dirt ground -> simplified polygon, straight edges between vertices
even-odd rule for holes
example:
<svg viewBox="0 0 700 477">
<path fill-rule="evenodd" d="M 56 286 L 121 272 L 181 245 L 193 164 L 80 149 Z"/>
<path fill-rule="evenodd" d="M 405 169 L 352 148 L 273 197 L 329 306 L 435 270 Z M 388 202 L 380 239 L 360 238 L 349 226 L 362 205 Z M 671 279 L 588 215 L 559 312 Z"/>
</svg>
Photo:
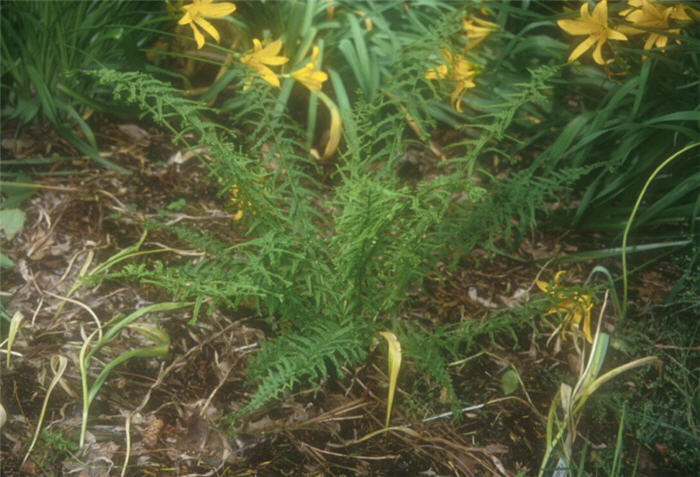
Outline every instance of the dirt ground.
<svg viewBox="0 0 700 477">
<path fill-rule="evenodd" d="M 517 330 L 516 335 L 480 340 L 469 354 L 450 368 L 459 396 L 474 407 L 455 420 L 439 415 L 452 410 L 438 394 L 428 410 L 424 401 L 411 399 L 422 385 L 413 381 L 415 363 L 404 363 L 391 423 L 407 427 L 360 440 L 383 427 L 387 390 L 386 361 L 379 349 L 373 351 L 366 363 L 318 387 L 299 390 L 235 423 L 235 439 L 225 432 L 222 417 L 246 405 L 255 386 L 245 381 L 246 362 L 262 341 L 274 334 L 250 312 L 220 309 L 191 323 L 188 309 L 166 311 L 149 316 L 171 336 L 168 356 L 131 360 L 114 369 L 92 404 L 85 448 L 77 449 L 82 414 L 81 383 L 78 358 L 83 341 L 99 321 L 171 298 L 147 283 L 128 283 L 117 280 L 80 284 L 82 274 L 138 241 L 148 217 L 166 218 L 169 223 L 195 225 L 231 240 L 233 213 L 207 177 L 205 165 L 172 147 L 169 136 L 144 124 L 116 124 L 106 121 L 95 129 L 106 156 L 132 172 L 128 176 L 107 170 L 87 160 L 74 158 L 71 148 L 42 128 L 27 129 L 16 139 L 10 127 L 3 132 L 3 169 L 13 171 L 12 158 L 53 157 L 53 162 L 32 167 L 38 189 L 21 207 L 27 218 L 22 233 L 2 246 L 16 266 L 2 272 L 2 291 L 8 313 L 21 312 L 25 320 L 14 344 L 11 368 L 2 367 L 2 401 L 8 419 L 2 430 L 2 475 L 119 476 L 128 457 L 127 475 L 167 476 L 172 475 L 374 475 L 378 476 L 499 475 L 535 475 L 544 449 L 544 418 L 557 388 L 556 376 L 571 374 L 577 365 L 570 341 L 550 340 L 546 322 Z M 576 240 L 534 235 L 524 242 L 515 259 L 477 253 L 452 271 L 439 270 L 411 300 L 409 319 L 422 320 L 426 326 L 487 318 L 490 311 L 522 302 L 538 290 L 532 285 L 546 264 L 539 260 L 556 252 L 577 251 Z M 150 231 L 141 250 L 158 250 L 160 260 L 196 260 L 199 255 L 165 232 Z M 93 380 L 107 359 L 145 342 L 143 335 L 127 330 L 108 346 L 89 374 Z M 27 461 L 22 463 L 37 426 L 47 390 L 56 370 L 54 355 L 66 356 L 67 366 L 46 407 L 42 432 Z M 518 370 L 527 393 L 503 394 L 500 377 L 511 364 Z M 668 287 L 668 279 L 656 276 L 653 295 L 640 298 L 654 303 Z M 610 446 L 610 434 L 588 435 L 592 449 Z M 569 274 L 582 280 L 586 273 L 583 265 L 569 265 Z M 650 466 L 659 456 L 644 450 L 642 466 Z M 617 431 L 614 421 L 605 430 Z"/>
</svg>

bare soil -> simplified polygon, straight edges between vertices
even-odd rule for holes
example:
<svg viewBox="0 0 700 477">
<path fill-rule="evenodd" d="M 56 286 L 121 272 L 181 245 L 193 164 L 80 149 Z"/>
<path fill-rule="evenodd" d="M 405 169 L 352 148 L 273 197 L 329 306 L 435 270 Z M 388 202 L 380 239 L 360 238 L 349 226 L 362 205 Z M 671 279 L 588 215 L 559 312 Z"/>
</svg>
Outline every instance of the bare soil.
<svg viewBox="0 0 700 477">
<path fill-rule="evenodd" d="M 37 165 L 32 172 L 41 188 L 21 206 L 27 216 L 23 232 L 2 247 L 16 265 L 1 276 L 7 314 L 19 311 L 26 317 L 13 349 L 12 368 L 2 367 L 2 403 L 9 419 L 2 429 L 2 475 L 63 475 L 96 476 L 119 475 L 128 454 L 127 475 L 220 475 L 225 476 L 372 475 L 378 476 L 499 475 L 535 475 L 544 449 L 544 418 L 561 379 L 570 379 L 577 364 L 571 341 L 550 340 L 551 327 L 533 316 L 533 326 L 518 330 L 516 334 L 479 340 L 464 360 L 450 368 L 461 400 L 485 406 L 465 412 L 457 419 L 429 417 L 451 409 L 435 388 L 430 389 L 415 379 L 415 363 L 404 362 L 392 423 L 411 426 L 357 442 L 364 436 L 383 427 L 387 383 L 385 359 L 377 348 L 365 364 L 315 388 L 299 390 L 237 422 L 235 438 L 225 432 L 225 416 L 245 406 L 255 388 L 245 380 L 246 362 L 262 340 L 275 335 L 247 311 L 216 310 L 191 324 L 189 310 L 164 312 L 148 319 L 165 329 L 172 339 L 168 357 L 132 360 L 116 368 L 100 391 L 90 411 L 86 447 L 77 449 L 81 418 L 81 380 L 76 359 L 86 335 L 96 328 L 93 314 L 104 323 L 112 317 L 172 298 L 146 283 L 128 283 L 115 280 L 83 285 L 71 294 L 85 265 L 94 266 L 140 240 L 144 222 L 153 215 L 165 216 L 170 222 L 197 226 L 232 241 L 239 232 L 224 197 L 219 198 L 203 164 L 194 158 L 183 160 L 184 151 L 176 151 L 162 132 L 143 124 L 115 124 L 107 120 L 95 128 L 107 157 L 131 171 L 129 175 L 115 173 L 73 155 L 71 148 L 42 128 L 27 129 L 17 140 L 9 127 L 3 133 L 3 160 L 37 157 L 64 157 L 51 164 Z M 439 269 L 412 298 L 410 317 L 428 326 L 488 318 L 490 310 L 519 304 L 538 291 L 533 286 L 544 265 L 540 258 L 577 249 L 575 241 L 533 234 L 516 253 L 518 260 L 478 253 L 453 270 Z M 21 463 L 34 433 L 52 375 L 51 357 L 66 356 L 69 366 L 48 402 L 41 436 L 26 462 Z M 153 231 L 141 249 L 171 248 L 172 252 L 158 257 L 164 260 L 195 260 L 198 254 L 164 232 Z M 143 342 L 138 333 L 126 332 L 104 350 L 101 363 Z M 500 376 L 511 364 L 518 370 L 529 396 L 520 391 L 504 397 Z M 618 424 L 613 421 L 588 438 L 593 449 L 608 446 Z M 584 265 L 568 266 L 570 279 L 585 279 Z M 669 279 L 662 275 L 652 279 L 657 290 L 669 289 Z M 429 399 L 411 399 L 411 393 L 422 390 Z M 184 198 L 183 208 L 171 206 Z M 90 379 L 100 371 L 96 362 Z M 642 296 L 651 303 L 659 296 Z M 646 455 L 659 457 L 652 448 Z"/>
</svg>

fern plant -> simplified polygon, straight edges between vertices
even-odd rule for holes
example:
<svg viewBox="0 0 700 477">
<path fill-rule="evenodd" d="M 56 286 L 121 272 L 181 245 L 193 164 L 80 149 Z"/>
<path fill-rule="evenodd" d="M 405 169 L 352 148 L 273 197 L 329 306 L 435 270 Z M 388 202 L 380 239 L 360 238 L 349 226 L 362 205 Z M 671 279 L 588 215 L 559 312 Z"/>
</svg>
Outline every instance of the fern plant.
<svg viewBox="0 0 700 477">
<path fill-rule="evenodd" d="M 241 220 L 231 224 L 231 233 L 241 237 L 230 243 L 210 237 L 206 232 L 154 223 L 148 226 L 167 229 L 205 254 L 197 263 L 165 264 L 159 261 L 130 264 L 103 277 L 135 279 L 165 288 L 178 300 L 195 302 L 194 315 L 217 306 L 248 307 L 273 323 L 285 323 L 281 337 L 265 342 L 249 366 L 249 379 L 259 385 L 249 404 L 237 411 L 236 416 L 253 410 L 298 385 L 321 380 L 366 358 L 370 337 L 381 328 L 396 328 L 407 299 L 406 291 L 417 286 L 436 262 L 470 251 L 481 239 L 494 240 L 517 214 L 538 206 L 556 190 L 576 179 L 579 170 L 552 176 L 533 189 L 526 171 L 499 187 L 492 196 L 472 181 L 481 154 L 504 138 L 520 108 L 534 100 L 539 101 L 559 69 L 547 67 L 536 69 L 516 94 L 503 94 L 502 101 L 478 126 L 480 137 L 461 143 L 465 152 L 442 164 L 440 173 L 411 185 L 396 175 L 410 138 L 406 125 L 407 110 L 420 129 L 427 131 L 432 123 L 429 114 L 431 91 L 419 70 L 430 51 L 408 47 L 396 61 L 397 70 L 369 100 L 358 99 L 350 110 L 343 110 L 347 143 L 325 181 L 320 166 L 308 157 L 304 133 L 294 122 L 275 108 L 276 100 L 267 90 L 251 88 L 244 113 L 229 115 L 238 129 L 222 128 L 208 119 L 217 112 L 193 100 L 182 98 L 172 87 L 143 74 L 104 70 L 92 73 L 102 84 L 113 86 L 116 97 L 141 108 L 151 119 L 174 132 L 174 140 L 197 151 L 204 147 L 212 161 L 204 161 L 223 198 L 235 187 L 236 197 L 245 197 Z M 432 356 L 425 369 L 451 390 L 444 362 L 445 343 L 465 342 L 461 331 L 413 332 L 407 333 L 406 352 L 415 357 L 427 352 Z M 197 138 L 189 145 L 187 137 Z"/>
</svg>

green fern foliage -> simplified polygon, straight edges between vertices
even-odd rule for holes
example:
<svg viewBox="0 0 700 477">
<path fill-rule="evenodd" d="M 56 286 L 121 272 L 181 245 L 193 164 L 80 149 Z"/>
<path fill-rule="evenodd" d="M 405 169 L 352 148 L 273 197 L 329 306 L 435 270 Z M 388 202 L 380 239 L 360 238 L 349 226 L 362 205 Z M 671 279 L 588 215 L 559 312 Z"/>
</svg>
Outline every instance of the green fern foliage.
<svg viewBox="0 0 700 477">
<path fill-rule="evenodd" d="M 142 74 L 105 71 L 91 73 L 103 84 L 112 84 L 117 97 L 138 107 L 158 123 L 175 132 L 175 141 L 193 150 L 206 150 L 210 160 L 203 159 L 223 196 L 234 186 L 248 203 L 241 225 L 231 225 L 236 241 L 217 240 L 204 231 L 154 222 L 148 226 L 171 232 L 188 245 L 204 253 L 198 260 L 135 262 L 104 277 L 130 279 L 162 287 L 176 299 L 196 302 L 194 315 L 220 306 L 252 309 L 282 332 L 274 340 L 265 342 L 250 364 L 249 377 L 258 390 L 237 416 L 257 408 L 306 382 L 317 383 L 366 358 L 371 336 L 380 329 L 392 328 L 407 302 L 407 290 L 417 287 L 436 262 L 469 250 L 484 238 L 494 240 L 519 214 L 532 224 L 536 208 L 589 169 L 580 168 L 542 178 L 526 168 L 504 183 L 494 182 L 492 194 L 473 183 L 473 168 L 483 152 L 505 137 L 520 109 L 530 101 L 542 101 L 542 93 L 557 70 L 545 67 L 535 71 L 517 95 L 506 95 L 480 128 L 481 137 L 463 144 L 467 154 L 450 160 L 442 172 L 409 185 L 396 174 L 407 147 L 406 111 L 427 127 L 429 102 L 409 100 L 427 90 L 419 72 L 396 75 L 369 100 L 358 99 L 346 122 L 354 127 L 329 179 L 323 181 L 320 166 L 309 158 L 305 135 L 292 119 L 276 109 L 273 96 L 252 87 L 244 116 L 234 117 L 239 130 L 223 129 L 208 119 L 218 112 L 196 101 L 181 97 L 173 87 Z M 478 334 L 490 333 L 490 325 L 466 326 L 458 329 L 408 332 L 405 351 L 456 397 L 444 364 Z"/>
<path fill-rule="evenodd" d="M 249 365 L 248 376 L 254 380 L 261 378 L 256 393 L 246 407 L 238 411 L 238 416 L 255 409 L 268 402 L 281 396 L 283 392 L 306 381 L 319 382 L 328 378 L 333 370 L 340 379 L 343 375 L 342 368 L 360 363 L 365 359 L 370 339 L 375 328 L 365 323 L 349 321 L 338 322 L 321 319 L 310 319 L 302 329 L 293 330 L 281 336 L 275 341 L 266 342 Z"/>
<path fill-rule="evenodd" d="M 444 325 L 428 330 L 419 324 L 407 323 L 404 327 L 400 337 L 404 355 L 413 362 L 423 380 L 433 378 L 446 392 L 454 413 L 463 403 L 456 392 L 452 376 L 449 371 L 448 364 L 475 353 L 477 346 L 484 346 L 497 338 L 510 337 L 514 347 L 518 347 L 518 335 L 516 331 L 532 326 L 534 318 L 552 307 L 551 298 L 545 297 L 531 300 L 521 306 L 493 311 L 481 320 L 468 320 L 454 324 Z"/>
</svg>

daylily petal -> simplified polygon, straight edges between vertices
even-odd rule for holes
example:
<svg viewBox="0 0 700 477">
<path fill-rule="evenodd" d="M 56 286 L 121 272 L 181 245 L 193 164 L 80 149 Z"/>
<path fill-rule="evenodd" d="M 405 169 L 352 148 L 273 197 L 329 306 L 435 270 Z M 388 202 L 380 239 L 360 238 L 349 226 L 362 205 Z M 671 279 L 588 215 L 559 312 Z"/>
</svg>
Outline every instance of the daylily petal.
<svg viewBox="0 0 700 477">
<path fill-rule="evenodd" d="M 219 33 L 213 25 L 203 18 L 195 18 L 194 22 L 206 31 L 209 35 L 213 37 L 218 44 L 220 40 Z"/>
<path fill-rule="evenodd" d="M 624 41 L 628 40 L 627 36 L 621 32 L 619 31 L 614 30 L 610 29 L 608 33 L 608 39 Z"/>
<path fill-rule="evenodd" d="M 593 341 L 590 328 L 591 322 L 591 309 L 593 305 L 591 303 L 585 308 L 584 317 L 583 333 L 589 343 L 592 343 Z"/>
<path fill-rule="evenodd" d="M 583 54 L 596 42 L 595 37 L 589 36 L 574 49 L 568 58 L 568 62 L 572 62 L 579 58 Z"/>
<path fill-rule="evenodd" d="M 442 64 L 430 69 L 426 73 L 425 78 L 434 80 L 437 79 L 444 79 L 447 77 L 448 69 L 447 65 Z"/>
<path fill-rule="evenodd" d="M 322 86 L 322 83 L 328 80 L 328 74 L 322 71 L 313 71 L 310 76 L 309 81 L 311 84 L 310 89 L 315 90 L 320 90 Z"/>
<path fill-rule="evenodd" d="M 282 41 L 279 39 L 274 41 L 258 51 L 256 51 L 256 59 L 261 63 L 269 65 L 281 65 L 287 63 L 289 59 L 283 56 L 276 56 L 282 48 Z M 259 48 L 260 44 L 259 39 L 255 48 Z"/>
<path fill-rule="evenodd" d="M 495 23 L 490 22 L 474 16 L 469 17 L 463 17 L 462 22 L 462 29 L 466 31 L 466 38 L 470 40 L 464 49 L 465 52 L 474 48 L 486 39 L 492 32 L 496 31 L 500 27 Z"/>
<path fill-rule="evenodd" d="M 634 35 L 638 34 L 647 33 L 643 30 L 641 30 L 637 28 L 632 27 L 628 25 L 621 25 L 617 28 L 616 32 L 622 33 L 624 35 Z"/>
<path fill-rule="evenodd" d="M 330 112 L 330 119 L 329 138 L 324 150 L 322 158 L 324 160 L 330 158 L 335 152 L 340 142 L 342 129 L 342 120 L 337 106 L 329 99 L 328 101 L 324 101 Z"/>
<path fill-rule="evenodd" d="M 669 37 L 663 35 L 659 35 L 659 37 L 656 42 L 656 47 L 664 49 L 662 48 L 666 47 L 669 39 Z"/>
<path fill-rule="evenodd" d="M 451 102 L 456 111 L 462 112 L 461 103 L 462 99 L 468 89 L 476 86 L 474 82 L 470 80 L 465 80 L 459 82 L 453 91 L 451 95 Z"/>
<path fill-rule="evenodd" d="M 463 111 L 461 104 L 464 93 L 458 88 L 453 91 L 450 97 L 450 101 L 453 107 L 457 112 L 462 113 Z"/>
<path fill-rule="evenodd" d="M 272 42 L 267 45 L 261 50 L 262 54 L 261 56 L 268 57 L 272 57 L 278 54 L 282 47 L 282 43 L 281 38 Z M 261 41 L 257 40 L 256 48 L 260 46 L 260 42 Z"/>
<path fill-rule="evenodd" d="M 586 2 L 582 2 L 582 4 L 580 10 L 581 18 L 586 22 L 594 22 L 594 20 L 589 11 L 589 4 Z"/>
<path fill-rule="evenodd" d="M 271 57 L 264 57 L 260 59 L 260 62 L 264 64 L 275 66 L 286 64 L 289 60 L 290 59 L 282 56 L 273 56 Z"/>
<path fill-rule="evenodd" d="M 593 306 L 593 303 L 590 296 L 586 294 L 579 296 L 577 295 L 575 308 L 571 310 L 569 322 L 571 326 L 575 326 L 581 330 L 588 342 L 593 342 L 590 329 L 591 314 L 591 310 Z M 581 328 L 581 321 L 583 321 L 583 325 Z"/>
<path fill-rule="evenodd" d="M 261 76 L 263 80 L 274 86 L 278 88 L 280 87 L 280 83 L 279 79 L 275 73 L 271 69 L 266 66 L 262 65 L 258 65 L 256 69 Z"/>
<path fill-rule="evenodd" d="M 197 46 L 198 49 L 200 49 L 204 46 L 205 42 L 204 36 L 202 34 L 197 27 L 193 21 L 189 24 L 193 32 L 194 36 Z"/>
<path fill-rule="evenodd" d="M 648 36 L 648 37 L 645 42 L 643 48 L 644 50 L 648 50 L 652 49 L 655 45 L 657 38 L 658 40 L 658 35 L 653 33 Z"/>
<path fill-rule="evenodd" d="M 567 19 L 557 20 L 557 25 L 561 28 L 568 33 L 572 35 L 589 35 L 594 33 L 598 31 L 599 27 L 594 24 L 589 23 L 578 20 Z"/>
<path fill-rule="evenodd" d="M 579 305 L 577 306 L 573 306 L 567 311 L 570 311 L 569 324 L 573 326 L 578 326 L 582 320 L 583 316 L 583 308 Z"/>
<path fill-rule="evenodd" d="M 201 9 L 201 15 L 211 18 L 218 18 L 226 16 L 232 13 L 236 10 L 236 5 L 232 3 L 228 2 L 222 2 L 218 3 L 209 3 L 206 7 Z"/>
<path fill-rule="evenodd" d="M 604 65 L 605 61 L 603 57 L 602 56 L 602 48 L 605 42 L 605 37 L 601 37 L 596 41 L 596 45 L 593 54 L 593 58 L 596 63 L 600 65 Z"/>
<path fill-rule="evenodd" d="M 311 59 L 315 64 L 318 60 L 318 57 L 320 53 L 320 50 L 318 46 L 314 46 L 312 49 Z"/>
<path fill-rule="evenodd" d="M 603 25 L 607 26 L 608 10 L 607 4 L 607 0 L 600 0 L 596 5 L 594 9 L 592 14 L 592 18 L 597 22 Z"/>
<path fill-rule="evenodd" d="M 178 22 L 179 25 L 184 25 L 192 22 L 193 21 L 191 16 L 189 12 L 186 12 L 185 14 Z"/>
</svg>

